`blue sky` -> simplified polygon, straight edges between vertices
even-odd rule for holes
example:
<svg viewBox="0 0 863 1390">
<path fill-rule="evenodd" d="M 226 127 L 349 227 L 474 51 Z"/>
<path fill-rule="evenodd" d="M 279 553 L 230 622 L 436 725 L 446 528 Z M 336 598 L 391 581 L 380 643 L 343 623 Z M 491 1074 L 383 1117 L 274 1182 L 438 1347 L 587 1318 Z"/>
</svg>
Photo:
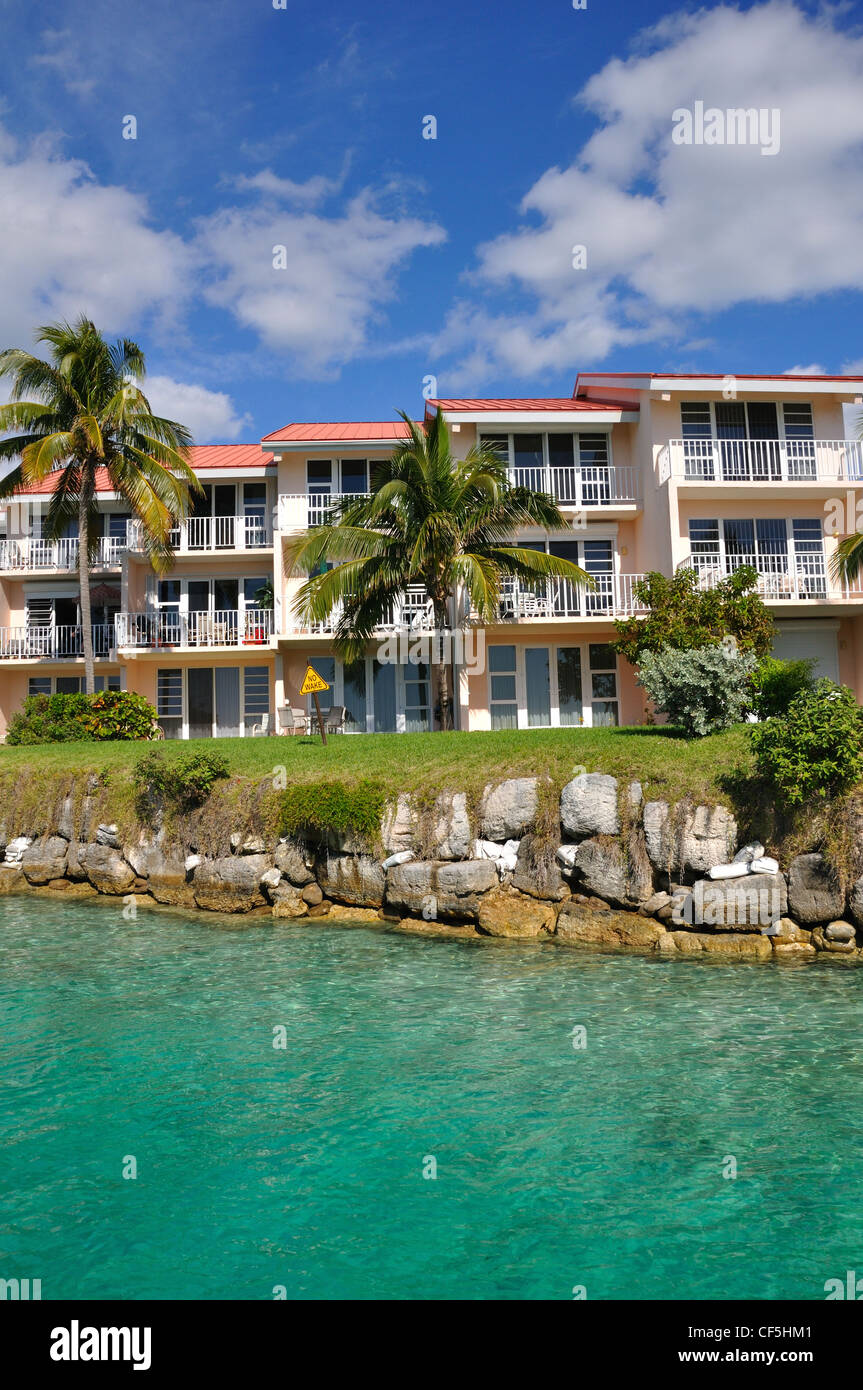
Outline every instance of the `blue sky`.
<svg viewBox="0 0 863 1390">
<path fill-rule="evenodd" d="M 33 324 L 85 310 L 108 332 L 135 336 L 147 352 L 153 405 L 191 425 L 200 442 L 252 440 L 290 420 L 389 418 L 398 407 L 420 413 L 425 376 L 445 395 L 570 394 L 576 370 L 642 369 L 719 371 L 862 370 L 863 206 L 863 14 L 858 4 L 667 5 L 560 0 L 367 5 L 261 0 L 0 0 L 7 63 L 0 117 L 0 297 L 3 345 L 30 345 Z M 672 112 L 698 102 L 780 111 L 782 144 L 774 157 L 755 147 L 682 147 L 671 142 Z M 587 267 L 572 267 L 574 245 L 586 246 Z M 422 139 L 427 115 L 437 118 L 437 139 Z M 276 245 L 286 246 L 286 270 L 272 266 Z M 123 139 L 123 119 L 137 121 L 137 139 Z"/>
</svg>

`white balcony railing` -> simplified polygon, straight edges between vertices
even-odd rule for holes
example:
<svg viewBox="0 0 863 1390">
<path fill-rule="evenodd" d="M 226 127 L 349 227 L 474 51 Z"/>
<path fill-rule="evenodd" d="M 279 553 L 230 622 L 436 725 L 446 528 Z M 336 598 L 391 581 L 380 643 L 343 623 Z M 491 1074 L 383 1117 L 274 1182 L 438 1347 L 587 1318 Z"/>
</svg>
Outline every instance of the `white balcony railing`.
<svg viewBox="0 0 863 1390">
<path fill-rule="evenodd" d="M 670 440 L 660 456 L 661 477 L 667 477 L 669 473 L 686 482 L 747 483 L 863 482 L 863 444 L 855 441 L 807 439 L 789 440 L 723 440 L 695 438 Z"/>
<path fill-rule="evenodd" d="M 246 609 L 245 611 L 229 610 L 183 614 L 171 611 L 121 613 L 115 618 L 117 646 L 139 648 L 201 648 L 249 646 L 261 646 L 268 643 L 273 630 L 272 610 Z"/>
<path fill-rule="evenodd" d="M 751 566 L 757 573 L 757 591 L 764 601 L 813 600 L 834 601 L 863 599 L 863 581 L 835 583 L 829 578 L 823 554 L 802 552 L 786 554 L 691 555 L 677 567 L 695 570 L 699 577 L 699 587 L 709 590 L 744 566 Z"/>
<path fill-rule="evenodd" d="M 172 530 L 170 537 L 172 546 L 178 554 L 232 550 L 244 551 L 269 549 L 273 544 L 272 528 L 265 514 L 258 513 L 249 515 L 223 516 L 191 516 Z M 143 550 L 143 533 L 140 521 L 134 520 L 127 524 L 127 537 L 129 549 L 136 552 Z"/>
<path fill-rule="evenodd" d="M 0 571 L 72 571 L 78 568 L 78 538 L 67 538 L 57 541 L 50 541 L 37 538 L 19 538 L 0 541 Z M 119 568 L 126 545 L 126 538 L 104 536 L 99 538 L 96 553 L 92 567 L 98 569 Z"/>
<path fill-rule="evenodd" d="M 83 658 L 83 633 L 80 625 L 42 625 L 26 627 L 0 627 L 0 658 L 10 659 L 47 658 Z M 111 652 L 115 639 L 114 624 L 93 624 L 92 628 L 94 656 L 101 659 L 107 658 Z"/>
<path fill-rule="evenodd" d="M 287 532 L 300 532 L 322 525 L 328 518 L 334 507 L 344 502 L 354 502 L 369 497 L 369 493 L 322 493 L 281 494 L 279 498 L 279 525 L 281 530 Z"/>
<path fill-rule="evenodd" d="M 518 467 L 507 470 L 512 486 L 525 487 L 548 494 L 562 507 L 583 507 L 635 504 L 640 500 L 639 470 L 630 466 L 598 466 L 594 465 L 577 467 L 573 465 L 562 467 Z"/>
<path fill-rule="evenodd" d="M 431 631 L 434 627 L 433 605 L 423 585 L 408 586 L 408 588 L 378 628 L 378 632 L 388 632 L 406 629 L 413 631 Z M 334 608 L 328 617 L 322 621 L 306 625 L 292 615 L 288 619 L 288 632 L 294 634 L 307 632 L 316 635 L 329 635 L 335 631 L 342 617 L 343 608 L 340 602 Z"/>
<path fill-rule="evenodd" d="M 569 580 L 554 577 L 528 588 L 515 579 L 506 581 L 497 619 L 502 622 L 519 622 L 532 619 L 544 620 L 601 617 L 626 617 L 645 610 L 635 593 L 635 585 L 644 578 L 644 574 L 623 574 L 602 573 L 593 575 L 594 585 L 592 589 L 575 587 Z"/>
</svg>

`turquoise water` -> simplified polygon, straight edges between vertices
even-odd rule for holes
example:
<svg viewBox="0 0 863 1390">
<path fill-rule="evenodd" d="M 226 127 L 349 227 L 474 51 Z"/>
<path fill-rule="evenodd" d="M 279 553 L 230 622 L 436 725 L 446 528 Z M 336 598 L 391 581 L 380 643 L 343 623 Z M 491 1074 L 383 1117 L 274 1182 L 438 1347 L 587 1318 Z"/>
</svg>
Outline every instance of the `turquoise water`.
<svg viewBox="0 0 863 1390">
<path fill-rule="evenodd" d="M 42 1277 L 44 1297 L 266 1299 L 282 1284 L 290 1297 L 568 1299 L 580 1284 L 591 1298 L 824 1298 L 824 1280 L 863 1267 L 863 1178 L 860 1164 L 863 1087 L 863 970 L 833 964 L 782 967 L 593 956 L 557 948 L 421 939 L 356 928 L 255 924 L 146 911 L 126 922 L 115 902 L 77 903 L 0 899 L 0 1095 L 0 1277 Z M 587 1028 L 587 1049 L 573 1050 L 574 1026 Z M 137 1179 L 121 1177 L 126 1155 L 137 1159 Z M 721 1177 L 728 1155 L 737 1158 L 737 1179 Z M 423 1178 L 424 1159 L 436 1159 L 437 1178 Z M 282 1026 L 288 1046 L 274 1050 L 274 1028 Z"/>
</svg>

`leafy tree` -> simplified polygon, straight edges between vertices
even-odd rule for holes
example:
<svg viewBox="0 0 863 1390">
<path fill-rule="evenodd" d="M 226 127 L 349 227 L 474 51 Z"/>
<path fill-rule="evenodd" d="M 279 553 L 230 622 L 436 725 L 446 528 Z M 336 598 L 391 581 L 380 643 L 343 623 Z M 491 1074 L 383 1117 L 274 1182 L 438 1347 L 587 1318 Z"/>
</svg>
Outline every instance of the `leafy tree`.
<svg viewBox="0 0 863 1390">
<path fill-rule="evenodd" d="M 813 673 L 815 662 L 811 659 L 801 659 L 785 661 L 768 656 L 762 659 L 752 676 L 753 710 L 760 720 L 785 714 L 794 698 L 799 694 L 812 689 L 814 685 Z"/>
<path fill-rule="evenodd" d="M 784 716 L 774 716 L 751 728 L 751 738 L 758 768 L 789 804 L 798 805 L 816 798 L 831 798 L 847 790 L 863 778 L 863 714 L 851 690 L 825 678 L 817 681 L 812 689 L 803 691 L 792 700 Z"/>
<path fill-rule="evenodd" d="M 641 657 L 637 678 L 658 710 L 665 713 L 671 723 L 682 728 L 687 737 L 701 737 L 721 731 L 743 721 L 750 703 L 749 679 L 755 667 L 755 657 L 730 645 L 710 645 L 684 651 L 666 644 L 657 652 L 645 652 Z"/>
<path fill-rule="evenodd" d="M 156 570 L 164 570 L 172 561 L 169 533 L 176 522 L 188 513 L 191 490 L 203 491 L 188 461 L 191 436 L 183 426 L 153 414 L 138 383 L 145 375 L 145 358 L 138 345 L 126 338 L 110 346 L 91 321 L 82 316 L 73 324 L 62 322 L 41 327 L 36 340 L 51 345 L 48 362 L 16 347 L 0 352 L 0 375 L 12 378 L 12 402 L 0 408 L 0 432 L 14 431 L 0 442 L 0 460 L 20 460 L 0 482 L 0 497 L 12 496 L 21 486 L 42 485 L 50 476 L 51 497 L 44 526 L 46 539 L 60 539 L 70 523 L 77 524 L 82 635 L 87 694 L 95 690 L 89 579 L 91 562 L 98 543 L 95 499 L 98 470 L 105 469 L 112 486 L 141 522 L 145 549 Z"/>
<path fill-rule="evenodd" d="M 680 650 L 695 649 L 717 644 L 727 635 L 733 636 L 740 650 L 762 658 L 771 650 L 774 625 L 770 613 L 756 592 L 757 574 L 751 566 L 743 566 L 710 589 L 700 589 L 696 571 L 680 568 L 670 579 L 658 572 L 651 572 L 635 586 L 635 594 L 648 608 L 646 616 L 615 621 L 617 636 L 614 646 L 633 665 L 638 664 L 646 653 L 656 653 L 667 646 Z"/>
<path fill-rule="evenodd" d="M 22 709 L 15 712 L 9 722 L 6 740 L 9 744 L 22 745 L 77 741 L 124 740 L 143 740 L 157 737 L 156 710 L 138 693 L 123 691 L 103 691 L 90 696 L 78 692 L 30 696 L 25 701 Z"/>
<path fill-rule="evenodd" d="M 400 411 L 409 435 L 375 474 L 371 498 L 336 503 L 325 525 L 310 530 L 285 546 L 286 573 L 311 575 L 301 587 L 293 610 L 299 619 L 312 622 L 323 621 L 341 604 L 341 614 L 335 633 L 335 647 L 346 661 L 359 659 L 377 627 L 386 624 L 408 585 L 423 585 L 432 602 L 436 631 L 449 629 L 453 597 L 463 589 L 478 620 L 493 621 L 506 576 L 532 587 L 554 575 L 578 585 L 592 585 L 589 575 L 569 561 L 512 543 L 519 528 L 570 529 L 557 505 L 548 495 L 510 484 L 505 464 L 495 449 L 472 446 L 463 460 L 453 456 L 447 425 L 440 410 L 425 429 Z M 446 656 L 440 646 L 434 663 L 442 729 L 452 728 L 452 700 Z M 326 561 L 336 562 L 332 568 L 319 573 Z"/>
</svg>

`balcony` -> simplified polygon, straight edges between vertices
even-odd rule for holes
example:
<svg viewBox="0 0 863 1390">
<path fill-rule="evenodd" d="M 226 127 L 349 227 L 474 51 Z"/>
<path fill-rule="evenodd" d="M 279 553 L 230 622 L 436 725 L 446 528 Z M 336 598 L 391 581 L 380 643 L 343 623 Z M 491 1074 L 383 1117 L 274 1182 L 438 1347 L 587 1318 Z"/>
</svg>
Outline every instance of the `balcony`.
<svg viewBox="0 0 863 1390">
<path fill-rule="evenodd" d="M 682 562 L 677 568 L 697 571 L 700 589 L 711 589 L 744 566 L 751 566 L 757 573 L 757 592 L 765 602 L 812 601 L 826 602 L 863 600 L 863 581 L 856 581 L 852 584 L 832 582 L 827 573 L 824 556 L 818 553 L 793 553 L 770 555 L 741 554 L 729 555 L 692 555 Z"/>
<path fill-rule="evenodd" d="M 83 657 L 83 633 L 80 625 L 67 625 L 49 626 L 0 627 L 0 659 L 62 659 Z M 94 624 L 92 628 L 94 655 L 97 659 L 108 659 L 111 653 L 115 637 L 113 624 Z"/>
<path fill-rule="evenodd" d="M 568 580 L 554 577 L 527 588 L 514 579 L 506 582 L 498 611 L 498 621 L 502 623 L 517 623 L 533 620 L 543 621 L 584 618 L 628 617 L 644 610 L 644 606 L 634 593 L 635 585 L 644 578 L 644 574 L 624 574 L 600 573 L 593 575 L 594 589 L 578 588 Z"/>
<path fill-rule="evenodd" d="M 328 493 L 317 493 L 283 494 L 279 496 L 279 524 L 280 530 L 291 533 L 301 532 L 324 524 L 334 507 L 342 503 L 359 501 L 369 497 L 370 493 Z"/>
<path fill-rule="evenodd" d="M 767 485 L 772 489 L 787 483 L 795 488 L 805 484 L 863 483 L 863 443 L 845 440 L 786 439 L 780 440 L 720 440 L 705 438 L 671 440 L 660 453 L 660 480 L 665 481 L 672 475 L 684 483 L 709 484 Z"/>
<path fill-rule="evenodd" d="M 192 516 L 170 532 L 170 542 L 176 554 L 180 556 L 192 553 L 209 554 L 222 551 L 261 551 L 273 548 L 273 529 L 265 516 L 259 513 L 250 515 L 222 516 Z M 130 551 L 141 554 L 144 549 L 141 521 L 134 520 L 127 524 L 127 544 Z"/>
<path fill-rule="evenodd" d="M 120 613 L 116 618 L 116 646 L 123 648 L 148 649 L 182 648 L 258 647 L 267 645 L 273 632 L 272 610 L 248 609 L 244 611 L 228 610 L 182 614 L 170 611 Z"/>
<path fill-rule="evenodd" d="M 78 567 L 79 540 L 71 538 L 54 541 L 32 538 L 0 540 L 0 571 L 19 572 L 76 571 Z M 95 559 L 90 567 L 97 570 L 118 569 L 126 546 L 125 538 L 106 536 L 99 538 Z"/>
<path fill-rule="evenodd" d="M 435 626 L 433 606 L 423 585 L 408 586 L 405 593 L 395 605 L 376 631 L 383 633 L 406 629 L 419 632 L 431 632 Z M 304 626 L 291 615 L 286 630 L 286 635 L 306 634 L 320 636 L 333 635 L 342 617 L 343 607 L 338 603 L 326 620 Z"/>
<path fill-rule="evenodd" d="M 638 468 L 628 466 L 605 465 L 573 466 L 560 467 L 521 467 L 507 469 L 511 486 L 525 487 L 550 495 L 560 507 L 582 509 L 592 507 L 637 506 L 641 499 Z"/>
</svg>

